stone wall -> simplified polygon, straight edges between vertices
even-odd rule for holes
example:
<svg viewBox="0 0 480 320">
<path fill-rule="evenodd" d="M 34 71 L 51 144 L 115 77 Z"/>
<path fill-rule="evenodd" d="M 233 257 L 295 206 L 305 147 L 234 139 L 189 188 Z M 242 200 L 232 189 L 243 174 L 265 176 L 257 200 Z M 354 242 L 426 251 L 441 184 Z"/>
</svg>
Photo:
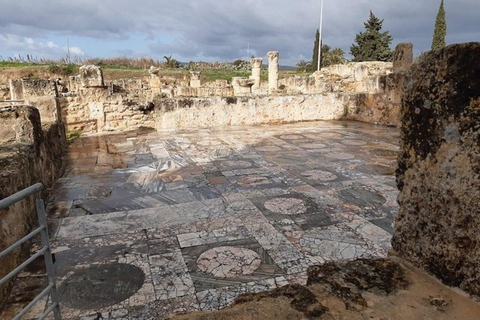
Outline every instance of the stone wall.
<svg viewBox="0 0 480 320">
<path fill-rule="evenodd" d="M 68 131 L 75 130 L 86 132 L 120 131 L 142 127 L 155 127 L 152 114 L 153 106 L 152 102 L 147 102 L 146 97 L 142 96 L 119 93 L 113 93 L 105 88 L 83 88 L 72 94 L 66 95 L 59 99 L 63 117 L 65 120 Z"/>
<path fill-rule="evenodd" d="M 10 90 L 9 86 L 4 85 L 0 85 L 0 100 L 6 100 L 10 99 Z"/>
<path fill-rule="evenodd" d="M 68 82 L 41 80 L 10 80 L 11 96 L 15 99 L 23 99 L 39 108 L 42 118 L 54 120 L 64 118 L 68 129 L 86 132 L 100 132 L 131 129 L 142 127 L 165 128 L 209 127 L 233 124 L 279 123 L 284 122 L 346 119 L 393 126 L 399 126 L 400 99 L 411 54 L 411 45 L 399 45 L 395 56 L 398 73 L 392 73 L 393 63 L 374 62 L 350 63 L 328 67 L 307 77 L 293 76 L 278 79 L 278 51 L 269 52 L 269 81 L 261 81 L 262 58 L 252 59 L 253 77 L 234 77 L 231 84 L 227 80 L 203 81 L 200 72 L 192 72 L 188 75 L 169 76 L 162 73 L 160 69 L 151 67 L 148 78 L 120 80 L 104 83 L 101 69 L 94 66 L 83 66 L 78 76 L 70 77 Z M 52 111 L 60 109 L 63 115 L 55 115 Z"/>
<path fill-rule="evenodd" d="M 395 250 L 402 256 L 441 279 L 446 284 L 459 287 L 472 294 L 480 296 L 480 133 L 480 42 L 450 46 L 444 49 L 430 52 L 412 67 L 411 72 L 412 78 L 408 82 L 402 106 L 401 151 L 397 180 L 401 192 L 398 198 L 400 211 L 395 223 L 395 230 L 392 243 Z"/>
<path fill-rule="evenodd" d="M 31 185 L 41 182 L 47 187 L 52 187 L 55 180 L 60 176 L 62 169 L 62 156 L 66 147 L 65 129 L 63 124 L 58 122 L 47 122 L 42 124 L 39 110 L 30 106 L 11 107 L 0 108 L 0 200 Z M 35 209 L 33 198 L 20 202 L 6 210 L 0 210 L 0 249 L 6 248 L 30 232 L 36 221 Z M 25 256 L 28 251 L 28 245 L 23 248 L 15 251 L 0 260 L 0 278 L 4 276 L 15 267 L 25 260 Z M 0 301 L 4 301 L 9 285 L 0 287 Z"/>
<path fill-rule="evenodd" d="M 399 124 L 399 109 L 402 87 L 405 77 L 404 73 L 392 73 L 392 63 L 366 62 L 334 66 L 327 68 L 309 77 L 289 76 L 279 82 L 279 88 L 268 94 L 268 82 L 258 83 L 258 79 L 234 78 L 231 85 L 225 80 L 204 83 L 198 81 L 199 73 L 192 73 L 190 83 L 194 81 L 195 86 L 185 86 L 189 81 L 184 78 L 165 78 L 154 67 L 150 71 L 150 79 L 147 83 L 139 80 L 109 82 L 108 87 L 84 88 L 80 85 L 78 89 L 63 96 L 60 100 L 63 116 L 66 120 L 68 130 L 80 130 L 86 132 L 96 132 L 131 129 L 141 127 L 165 128 L 174 129 L 242 124 L 276 123 L 302 121 L 348 119 L 395 126 Z M 251 89 L 257 84 L 256 90 Z"/>
<path fill-rule="evenodd" d="M 271 123 L 279 123 L 320 120 L 340 120 L 345 116 L 347 107 L 354 97 L 331 93 L 324 95 L 270 96 L 246 97 L 231 97 L 191 98 L 160 99 L 154 102 L 155 108 L 154 120 L 156 129 L 171 129 L 201 127 L 210 127 L 228 125 L 247 125 Z"/>
</svg>

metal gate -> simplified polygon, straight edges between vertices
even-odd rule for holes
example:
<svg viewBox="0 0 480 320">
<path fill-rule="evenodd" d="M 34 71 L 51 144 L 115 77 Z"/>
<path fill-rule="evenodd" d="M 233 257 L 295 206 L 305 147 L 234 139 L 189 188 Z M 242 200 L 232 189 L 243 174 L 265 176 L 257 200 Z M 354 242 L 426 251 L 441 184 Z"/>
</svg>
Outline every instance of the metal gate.
<svg viewBox="0 0 480 320">
<path fill-rule="evenodd" d="M 55 320 L 61 320 L 61 316 L 55 278 L 54 268 L 49 240 L 44 202 L 41 198 L 40 192 L 43 188 L 42 183 L 37 183 L 6 198 L 0 201 L 0 210 L 5 209 L 19 201 L 23 200 L 30 196 L 35 194 L 35 199 L 36 211 L 38 219 L 39 227 L 0 253 L 0 258 L 2 258 L 40 233 L 42 244 L 42 248 L 36 253 L 0 280 L 0 286 L 13 278 L 29 264 L 42 255 L 44 256 L 48 281 L 48 286 L 23 309 L 14 318 L 14 320 L 20 319 L 24 315 L 39 301 L 44 297 L 50 295 L 52 303 L 38 319 L 44 319 L 53 311 Z"/>
</svg>

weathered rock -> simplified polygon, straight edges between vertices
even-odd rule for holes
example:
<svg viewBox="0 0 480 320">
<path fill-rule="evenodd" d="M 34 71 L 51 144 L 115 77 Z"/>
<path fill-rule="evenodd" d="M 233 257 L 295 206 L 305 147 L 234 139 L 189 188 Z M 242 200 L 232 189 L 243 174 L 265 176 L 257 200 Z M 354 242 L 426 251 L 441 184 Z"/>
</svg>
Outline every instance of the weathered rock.
<svg viewBox="0 0 480 320">
<path fill-rule="evenodd" d="M 200 71 L 190 71 L 191 78 L 190 79 L 190 86 L 193 88 L 197 88 L 201 87 Z"/>
<path fill-rule="evenodd" d="M 430 52 L 411 67 L 412 78 L 407 87 L 402 106 L 401 151 L 397 173 L 397 182 L 401 192 L 398 198 L 400 211 L 396 221 L 392 247 L 404 257 L 441 279 L 446 284 L 459 287 L 472 294 L 480 295 L 480 131 L 480 43 L 469 43 L 448 47 L 444 49 Z"/>
<path fill-rule="evenodd" d="M 316 296 L 307 288 L 298 284 L 296 285 L 289 285 L 269 291 L 267 291 L 256 294 L 247 293 L 240 296 L 236 299 L 234 305 L 245 304 L 254 301 L 260 301 L 267 298 L 274 298 L 285 297 L 290 300 L 290 306 L 297 311 L 301 312 L 308 319 L 313 319 L 321 316 L 327 312 L 328 308 L 324 306 L 318 301 Z"/>
<path fill-rule="evenodd" d="M 399 43 L 396 47 L 394 52 L 393 65 L 393 72 L 396 73 L 407 71 L 413 63 L 413 43 Z"/>
<path fill-rule="evenodd" d="M 469 298 L 442 285 L 430 277 L 409 265 L 391 259 L 369 260 L 362 259 L 354 261 L 331 263 L 321 266 L 312 267 L 308 270 L 309 278 L 307 286 L 291 285 L 260 293 L 248 293 L 237 297 L 233 305 L 215 312 L 195 312 L 175 316 L 171 319 L 182 320 L 235 320 L 293 320 L 314 319 L 331 320 L 346 319 L 350 320 L 379 319 L 405 320 L 424 319 L 428 320 L 449 319 L 477 319 L 480 315 L 480 306 Z"/>
<path fill-rule="evenodd" d="M 406 278 L 404 270 L 396 263 L 390 260 L 382 259 L 374 260 L 360 259 L 358 260 L 341 263 L 332 262 L 317 266 L 310 267 L 307 272 L 308 274 L 308 280 L 307 285 L 316 284 L 320 284 L 326 287 L 331 294 L 344 301 L 348 309 L 354 309 L 358 307 L 367 307 L 367 302 L 362 295 L 365 292 L 372 292 L 379 295 L 388 295 L 396 292 L 400 289 L 408 288 L 409 282 Z"/>
<path fill-rule="evenodd" d="M 255 81 L 253 79 L 249 79 L 245 77 L 233 77 L 232 82 L 233 87 L 235 96 L 243 96 L 251 94 Z"/>
<path fill-rule="evenodd" d="M 25 106 L 11 108 L 0 110 L 0 200 L 36 183 L 41 182 L 49 188 L 61 173 L 63 163 L 62 158 L 66 145 L 65 130 L 63 124 L 55 123 L 41 123 L 39 112 L 36 108 Z M 25 236 L 36 222 L 36 217 L 34 203 L 31 198 L 19 202 L 7 210 L 0 210 L 0 249 L 4 249 Z M 0 259 L 0 278 L 4 276 L 15 267 L 25 260 L 25 254 L 28 244 Z M 9 286 L 0 287 L 0 301 L 4 301 L 4 297 Z"/>
<path fill-rule="evenodd" d="M 79 68 L 80 74 L 80 81 L 82 85 L 82 87 L 86 88 L 91 87 L 103 87 L 104 85 L 103 71 L 100 67 L 93 65 L 84 65 Z"/>
</svg>

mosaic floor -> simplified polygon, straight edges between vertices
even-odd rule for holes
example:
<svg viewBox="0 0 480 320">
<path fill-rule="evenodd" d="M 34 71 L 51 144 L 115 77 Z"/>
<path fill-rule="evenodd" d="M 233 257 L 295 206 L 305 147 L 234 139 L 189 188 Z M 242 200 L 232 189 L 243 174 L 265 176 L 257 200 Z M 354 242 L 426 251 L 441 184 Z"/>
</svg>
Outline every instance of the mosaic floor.
<svg viewBox="0 0 480 320">
<path fill-rule="evenodd" d="M 398 130 L 353 122 L 310 122 L 275 126 L 231 127 L 225 129 L 172 132 L 142 131 L 82 138 L 70 146 L 68 170 L 55 186 L 48 207 L 64 319 L 98 319 L 98 313 L 109 319 L 161 319 L 176 312 L 199 310 L 215 310 L 226 306 L 238 295 L 245 292 L 256 292 L 306 280 L 305 271 L 308 266 L 332 260 L 385 256 L 389 249 L 393 218 L 397 211 L 395 177 Z"/>
</svg>

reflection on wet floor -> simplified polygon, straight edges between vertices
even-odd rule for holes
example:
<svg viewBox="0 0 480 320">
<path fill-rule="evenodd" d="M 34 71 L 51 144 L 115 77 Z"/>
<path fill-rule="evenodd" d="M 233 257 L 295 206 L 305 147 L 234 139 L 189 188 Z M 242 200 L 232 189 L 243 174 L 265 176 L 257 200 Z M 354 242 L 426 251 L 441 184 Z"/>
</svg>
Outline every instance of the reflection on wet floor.
<svg viewBox="0 0 480 320">
<path fill-rule="evenodd" d="M 70 146 L 67 171 L 54 187 L 48 207 L 57 271 L 62 295 L 62 312 L 67 320 L 103 313 L 106 318 L 163 318 L 174 312 L 197 310 L 214 310 L 226 306 L 240 293 L 261 291 L 292 283 L 305 281 L 305 271 L 308 266 L 331 260 L 386 256 L 389 249 L 393 218 L 397 211 L 395 179 L 397 144 L 399 137 L 396 129 L 351 122 L 312 122 L 295 124 L 182 131 L 138 131 L 80 138 Z"/>
</svg>

